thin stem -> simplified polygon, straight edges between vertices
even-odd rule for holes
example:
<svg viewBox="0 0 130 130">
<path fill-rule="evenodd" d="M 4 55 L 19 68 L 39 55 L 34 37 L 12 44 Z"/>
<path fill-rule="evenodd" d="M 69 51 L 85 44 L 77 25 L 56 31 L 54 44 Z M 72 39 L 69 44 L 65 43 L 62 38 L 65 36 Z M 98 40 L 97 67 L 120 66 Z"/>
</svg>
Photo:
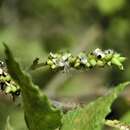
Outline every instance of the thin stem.
<svg viewBox="0 0 130 130">
<path fill-rule="evenodd" d="M 43 62 L 44 63 L 39 63 L 35 65 L 33 65 L 29 68 L 32 70 L 34 70 L 42 67 L 46 67 L 47 65 Z"/>
</svg>

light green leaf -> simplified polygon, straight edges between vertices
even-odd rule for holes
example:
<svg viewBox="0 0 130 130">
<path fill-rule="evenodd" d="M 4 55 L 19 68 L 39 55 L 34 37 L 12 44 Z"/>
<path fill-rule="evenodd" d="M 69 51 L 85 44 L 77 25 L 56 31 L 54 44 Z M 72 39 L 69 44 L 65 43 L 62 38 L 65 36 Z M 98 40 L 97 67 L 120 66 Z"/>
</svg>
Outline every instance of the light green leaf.
<svg viewBox="0 0 130 130">
<path fill-rule="evenodd" d="M 26 123 L 29 129 L 30 130 L 53 130 L 61 126 L 61 118 L 62 114 L 61 111 L 56 109 L 57 108 L 52 107 L 47 97 L 44 93 L 39 90 L 38 86 L 34 85 L 32 81 L 28 75 L 24 72 L 21 69 L 19 65 L 14 59 L 12 54 L 7 46 L 5 44 L 5 51 L 7 59 L 7 64 L 8 70 L 11 76 L 19 85 L 21 89 L 22 93 L 23 102 L 24 106 L 24 111 Z"/>
<path fill-rule="evenodd" d="M 100 12 L 104 14 L 110 14 L 114 13 L 118 11 L 124 6 L 126 1 L 124 0 L 115 0 L 113 3 L 113 0 L 96 0 L 97 6 Z"/>
<path fill-rule="evenodd" d="M 87 105 L 82 108 L 78 108 L 75 110 L 69 112 L 65 115 L 64 116 L 62 121 L 63 125 L 61 129 L 62 130 L 101 130 L 103 126 L 105 119 L 105 118 L 110 111 L 111 111 L 110 108 L 113 102 L 117 97 L 123 90 L 130 82 L 126 82 L 122 84 L 120 84 L 115 88 L 110 92 L 112 93 L 108 93 L 108 95 L 102 97 L 97 99 L 97 100 Z"/>
</svg>

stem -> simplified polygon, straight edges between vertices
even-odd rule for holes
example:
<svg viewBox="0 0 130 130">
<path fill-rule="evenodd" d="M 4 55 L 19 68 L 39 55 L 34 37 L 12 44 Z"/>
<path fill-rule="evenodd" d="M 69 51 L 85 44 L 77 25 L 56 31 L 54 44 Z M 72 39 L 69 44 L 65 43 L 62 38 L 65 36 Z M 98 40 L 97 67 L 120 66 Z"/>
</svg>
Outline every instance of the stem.
<svg viewBox="0 0 130 130">
<path fill-rule="evenodd" d="M 39 68 L 44 67 L 47 65 L 43 62 L 44 63 L 40 63 L 34 66 L 31 66 L 31 69 L 34 70 Z"/>
</svg>

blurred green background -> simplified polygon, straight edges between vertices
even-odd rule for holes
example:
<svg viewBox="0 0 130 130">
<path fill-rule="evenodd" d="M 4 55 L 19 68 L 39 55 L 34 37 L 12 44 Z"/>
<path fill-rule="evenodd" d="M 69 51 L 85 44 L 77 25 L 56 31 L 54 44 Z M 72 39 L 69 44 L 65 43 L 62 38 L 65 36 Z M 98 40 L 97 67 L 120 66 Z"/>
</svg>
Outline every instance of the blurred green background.
<svg viewBox="0 0 130 130">
<path fill-rule="evenodd" d="M 46 93 L 50 98 L 54 99 L 59 100 L 66 103 L 70 102 L 83 103 L 88 103 L 98 97 L 103 95 L 114 85 L 124 81 L 129 80 L 130 70 L 130 57 L 129 53 L 130 47 L 130 1 L 128 0 L 66 0 L 0 0 L 0 55 L 1 59 L 4 59 L 4 52 L 2 42 L 4 42 L 8 44 L 12 50 L 16 58 L 21 64 L 26 71 L 32 63 L 32 62 L 36 57 L 40 58 L 40 61 L 44 61 L 49 53 L 50 52 L 65 51 L 69 51 L 76 55 L 79 51 L 84 51 L 88 52 L 98 47 L 105 49 L 111 48 L 125 55 L 128 59 L 125 66 L 125 70 L 121 71 L 116 68 L 95 69 L 90 72 L 72 72 L 67 73 L 51 72 L 46 69 L 42 68 L 37 70 L 30 73 L 34 82 L 40 86 Z M 22 105 L 20 105 L 20 98 L 14 103 L 11 99 L 11 97 L 1 93 L 0 100 L 0 130 L 4 130 L 6 122 L 7 117 L 10 116 L 10 122 L 14 129 L 15 130 L 27 130 L 24 122 L 23 117 Z M 117 119 L 121 119 L 125 121 L 130 123 L 130 99 L 129 92 L 130 94 L 130 89 L 126 89 L 128 90 L 114 103 L 112 112 L 107 118 Z M 106 129 L 111 129 L 109 128 L 103 128 Z"/>
</svg>

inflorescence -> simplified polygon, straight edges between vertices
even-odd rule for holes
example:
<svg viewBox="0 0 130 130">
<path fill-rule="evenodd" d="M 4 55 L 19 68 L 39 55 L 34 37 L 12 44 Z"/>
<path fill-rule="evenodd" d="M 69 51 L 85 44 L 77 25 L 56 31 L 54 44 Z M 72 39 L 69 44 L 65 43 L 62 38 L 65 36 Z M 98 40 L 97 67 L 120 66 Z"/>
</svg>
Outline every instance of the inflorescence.
<svg viewBox="0 0 130 130">
<path fill-rule="evenodd" d="M 34 61 L 32 66 L 31 66 L 33 69 L 38 67 L 45 66 L 49 66 L 51 70 L 59 69 L 62 70 L 66 71 L 72 68 L 75 69 L 86 69 L 86 70 L 91 68 L 98 67 L 102 67 L 115 65 L 116 66 L 120 69 L 123 70 L 123 64 L 122 64 L 126 59 L 126 58 L 121 56 L 119 53 L 115 52 L 114 51 L 110 49 L 103 51 L 101 49 L 97 48 L 92 52 L 88 54 L 87 54 L 84 52 L 79 53 L 77 56 L 74 56 L 70 53 L 50 53 L 46 62 L 38 64 L 38 59 L 37 59 Z M 0 90 L 7 94 L 11 94 L 14 97 L 20 95 L 20 87 L 13 81 L 8 73 L 7 67 L 6 67 L 5 63 L 1 61 L 0 64 Z"/>
<path fill-rule="evenodd" d="M 10 76 L 7 71 L 7 67 L 5 63 L 2 61 L 0 61 L 0 90 L 2 91 L 6 94 L 11 94 L 14 100 L 15 97 L 20 95 L 20 87 L 14 82 Z"/>
<path fill-rule="evenodd" d="M 79 69 L 83 68 L 87 69 L 95 67 L 102 67 L 115 65 L 115 66 L 119 67 L 119 69 L 123 70 L 123 66 L 122 64 L 125 60 L 126 58 L 121 56 L 119 53 L 115 52 L 114 51 L 110 49 L 103 51 L 101 49 L 97 48 L 92 52 L 88 54 L 87 54 L 84 52 L 79 53 L 77 56 L 74 56 L 70 53 L 50 53 L 50 54 L 45 64 L 50 66 L 51 69 L 56 69 L 58 68 L 66 70 L 66 69 L 70 68 Z"/>
</svg>

